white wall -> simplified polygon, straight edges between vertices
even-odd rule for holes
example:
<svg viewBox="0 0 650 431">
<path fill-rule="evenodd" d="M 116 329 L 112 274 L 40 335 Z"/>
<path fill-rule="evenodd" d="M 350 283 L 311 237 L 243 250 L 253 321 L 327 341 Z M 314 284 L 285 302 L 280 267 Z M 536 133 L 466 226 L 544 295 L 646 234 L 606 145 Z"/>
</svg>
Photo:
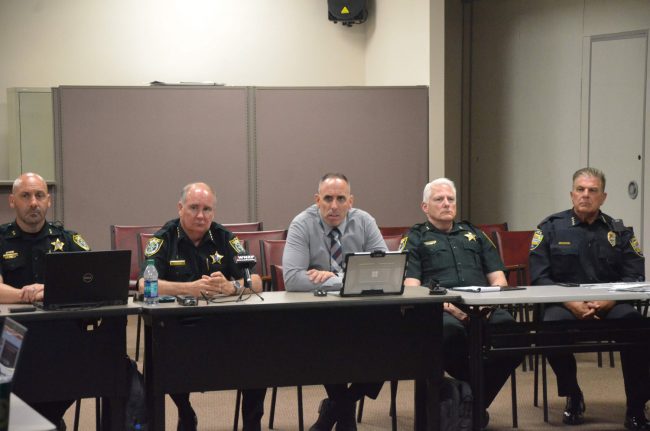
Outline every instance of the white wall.
<svg viewBox="0 0 650 431">
<path fill-rule="evenodd" d="M 532 229 L 547 215 L 570 207 L 569 193 L 572 173 L 587 162 L 581 150 L 581 108 L 582 50 L 583 38 L 592 34 L 611 33 L 650 28 L 650 2 L 638 0 L 495 0 L 474 2 L 472 51 L 470 177 L 471 219 L 477 223 L 508 221 L 512 229 Z"/>
<path fill-rule="evenodd" d="M 255 0 L 237 1 L 215 0 L 56 0 L 1 0 L 0 5 L 0 155 L 6 154 L 7 144 L 6 88 L 17 86 L 44 87 L 63 85 L 146 85 L 151 81 L 211 81 L 234 85 L 296 86 L 357 85 L 428 85 L 428 0 L 408 0 L 410 14 L 390 0 L 371 1 L 371 22 L 349 28 L 327 21 L 327 0 Z M 7 157 L 0 158 L 0 180 L 8 175 Z"/>
</svg>

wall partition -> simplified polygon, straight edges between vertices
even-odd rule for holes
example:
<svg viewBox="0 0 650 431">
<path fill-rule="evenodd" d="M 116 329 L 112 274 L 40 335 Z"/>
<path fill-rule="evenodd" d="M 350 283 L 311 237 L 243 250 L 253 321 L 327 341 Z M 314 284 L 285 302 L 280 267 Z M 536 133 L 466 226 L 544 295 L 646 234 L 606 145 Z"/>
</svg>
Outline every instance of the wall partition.
<svg viewBox="0 0 650 431">
<path fill-rule="evenodd" d="M 355 205 L 371 212 L 382 225 L 410 225 L 424 219 L 419 207 L 422 188 L 427 180 L 428 161 L 427 87 L 271 88 L 199 86 L 129 87 L 88 87 L 62 86 L 54 89 L 57 193 L 57 208 L 67 227 L 81 232 L 95 249 L 109 248 L 109 224 L 158 224 L 177 216 L 177 203 L 182 185 L 194 181 L 206 181 L 214 187 L 218 198 L 215 220 L 225 223 L 262 220 L 267 228 L 286 228 L 294 215 L 312 203 L 319 175 L 328 171 L 343 171 L 352 182 Z"/>
</svg>

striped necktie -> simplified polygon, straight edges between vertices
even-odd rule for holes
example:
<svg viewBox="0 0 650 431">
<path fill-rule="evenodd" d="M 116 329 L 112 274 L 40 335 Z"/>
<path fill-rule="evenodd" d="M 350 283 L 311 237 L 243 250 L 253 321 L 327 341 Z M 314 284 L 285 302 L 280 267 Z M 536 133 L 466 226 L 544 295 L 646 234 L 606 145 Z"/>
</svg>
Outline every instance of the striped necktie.
<svg viewBox="0 0 650 431">
<path fill-rule="evenodd" d="M 340 240 L 340 232 L 337 228 L 333 228 L 328 235 L 330 238 L 331 267 L 334 272 L 342 272 L 343 268 L 343 257 L 342 248 Z"/>
</svg>

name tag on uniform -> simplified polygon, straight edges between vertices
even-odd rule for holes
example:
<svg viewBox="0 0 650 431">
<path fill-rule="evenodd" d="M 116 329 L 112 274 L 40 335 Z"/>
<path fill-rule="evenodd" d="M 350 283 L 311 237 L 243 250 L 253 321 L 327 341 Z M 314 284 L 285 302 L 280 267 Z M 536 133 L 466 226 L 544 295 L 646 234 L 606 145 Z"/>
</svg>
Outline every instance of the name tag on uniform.
<svg viewBox="0 0 650 431">
<path fill-rule="evenodd" d="M 3 254 L 3 259 L 8 260 L 18 257 L 18 253 L 12 250 L 8 251 Z"/>
<path fill-rule="evenodd" d="M 424 244 L 426 246 L 435 245 L 437 242 L 437 240 L 431 240 L 429 241 L 425 241 Z"/>
<path fill-rule="evenodd" d="M 557 245 L 571 245 L 571 242 L 565 241 L 561 241 L 557 243 L 559 244 Z"/>
<path fill-rule="evenodd" d="M 169 265 L 172 266 L 182 266 L 186 265 L 186 261 L 184 260 L 171 260 L 170 262 L 169 260 Z"/>
</svg>

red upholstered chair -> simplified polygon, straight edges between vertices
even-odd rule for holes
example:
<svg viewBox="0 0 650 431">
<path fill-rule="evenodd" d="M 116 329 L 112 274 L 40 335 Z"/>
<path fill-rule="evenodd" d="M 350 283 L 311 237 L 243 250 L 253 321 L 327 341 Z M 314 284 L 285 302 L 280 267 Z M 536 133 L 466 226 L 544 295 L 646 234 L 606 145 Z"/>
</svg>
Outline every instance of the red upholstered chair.
<svg viewBox="0 0 650 431">
<path fill-rule="evenodd" d="M 221 225 L 227 229 L 232 232 L 242 232 L 259 231 L 263 230 L 263 222 L 253 222 L 239 223 L 225 224 Z"/>
<path fill-rule="evenodd" d="M 287 240 L 282 239 L 278 240 L 260 240 L 262 277 L 269 289 L 265 290 L 275 290 L 276 285 L 272 280 L 272 272 L 271 267 L 274 265 L 281 265 L 284 248 Z"/>
<path fill-rule="evenodd" d="M 508 275 L 508 281 L 509 285 L 514 286 L 520 285 L 525 286 L 530 285 L 530 276 L 528 268 L 528 259 L 531 242 L 534 231 L 531 230 L 527 231 L 495 231 L 496 245 L 502 260 L 507 269 L 512 269 Z"/>
<path fill-rule="evenodd" d="M 407 234 L 409 231 L 411 227 L 409 226 L 401 226 L 397 227 L 379 227 L 380 233 L 381 231 L 382 236 L 391 236 L 398 235 L 402 236 Z"/>
<path fill-rule="evenodd" d="M 247 245 L 247 252 L 255 256 L 257 260 L 257 263 L 252 272 L 259 274 L 263 274 L 261 262 L 261 253 L 260 240 L 286 240 L 287 230 L 268 230 L 266 231 L 254 231 L 244 232 L 232 231 L 242 242 L 246 241 Z"/>
<path fill-rule="evenodd" d="M 400 244 L 403 237 L 402 235 L 384 235 L 383 238 L 389 251 L 398 251 L 399 249 Z"/>
<path fill-rule="evenodd" d="M 507 222 L 503 222 L 505 223 L 489 224 L 480 224 L 476 225 L 476 226 L 487 234 L 492 238 L 493 238 L 493 233 L 498 231 L 499 232 L 508 231 L 508 226 Z"/>
<path fill-rule="evenodd" d="M 138 250 L 138 234 L 143 233 L 153 233 L 160 229 L 161 225 L 132 226 L 118 225 L 110 225 L 111 241 L 111 249 L 116 250 L 120 249 L 131 250 L 131 261 L 130 284 L 130 290 L 137 290 L 136 283 L 140 268 L 140 264 Z"/>
<path fill-rule="evenodd" d="M 137 279 L 140 269 L 140 254 L 139 235 L 144 233 L 147 234 L 152 234 L 160 229 L 160 225 L 129 226 L 123 225 L 110 225 L 111 243 L 111 249 L 114 250 L 122 249 L 131 250 L 131 260 L 129 288 L 132 292 L 137 292 Z M 140 338 L 142 318 L 138 315 L 136 337 L 136 345 L 135 360 L 138 361 L 139 357 Z"/>
</svg>

